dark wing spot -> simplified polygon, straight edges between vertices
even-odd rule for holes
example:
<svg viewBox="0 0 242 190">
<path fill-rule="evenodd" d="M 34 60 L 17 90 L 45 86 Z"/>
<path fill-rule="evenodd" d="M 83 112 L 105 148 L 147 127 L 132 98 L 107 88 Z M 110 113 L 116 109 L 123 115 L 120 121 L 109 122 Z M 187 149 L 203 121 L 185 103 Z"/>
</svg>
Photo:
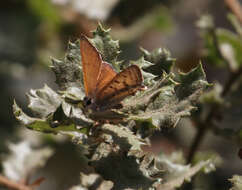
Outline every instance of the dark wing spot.
<svg viewBox="0 0 242 190">
<path fill-rule="evenodd" d="M 126 88 L 128 85 L 124 80 L 123 84 Z"/>
</svg>

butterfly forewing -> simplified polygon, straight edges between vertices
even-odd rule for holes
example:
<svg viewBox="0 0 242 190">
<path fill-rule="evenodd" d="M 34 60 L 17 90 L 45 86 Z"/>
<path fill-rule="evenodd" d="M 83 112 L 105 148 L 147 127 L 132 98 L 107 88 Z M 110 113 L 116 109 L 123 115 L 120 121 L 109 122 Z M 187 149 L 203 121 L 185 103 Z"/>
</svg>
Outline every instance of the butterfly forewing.
<svg viewBox="0 0 242 190">
<path fill-rule="evenodd" d="M 96 94 L 99 94 L 100 91 L 117 75 L 116 71 L 112 68 L 112 66 L 105 62 L 102 62 L 101 71 L 98 81 L 96 89 Z"/>
<path fill-rule="evenodd" d="M 143 82 L 143 78 L 140 70 L 138 66 L 134 65 L 132 65 L 116 75 L 96 96 L 96 103 L 101 106 L 107 104 L 113 104 L 117 103 L 121 101 L 126 97 L 133 94 L 139 89 L 141 88 Z"/>
<path fill-rule="evenodd" d="M 80 45 L 81 56 L 83 72 L 83 77 L 84 85 L 86 96 L 91 98 L 95 96 L 95 92 L 100 74 L 101 70 L 102 63 L 102 59 L 98 51 L 97 50 L 89 41 L 85 36 L 81 36 Z"/>
</svg>

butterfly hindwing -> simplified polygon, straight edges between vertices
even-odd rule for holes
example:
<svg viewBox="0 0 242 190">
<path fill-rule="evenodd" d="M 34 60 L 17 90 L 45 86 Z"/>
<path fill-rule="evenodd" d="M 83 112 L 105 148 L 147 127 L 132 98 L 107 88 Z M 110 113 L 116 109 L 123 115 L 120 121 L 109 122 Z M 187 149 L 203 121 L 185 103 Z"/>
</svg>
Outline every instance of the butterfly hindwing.
<svg viewBox="0 0 242 190">
<path fill-rule="evenodd" d="M 101 106 L 107 104 L 113 104 L 117 103 L 121 101 L 126 97 L 133 94 L 139 89 L 141 88 L 143 82 L 143 78 L 140 70 L 138 66 L 134 65 L 132 65 L 116 75 L 96 96 L 96 103 Z"/>
<path fill-rule="evenodd" d="M 86 96 L 91 98 L 95 96 L 95 93 L 97 85 L 101 70 L 102 63 L 102 59 L 101 56 L 97 50 L 89 41 L 85 36 L 81 36 L 80 45 L 81 56 L 83 72 L 83 77 L 84 85 Z"/>
</svg>

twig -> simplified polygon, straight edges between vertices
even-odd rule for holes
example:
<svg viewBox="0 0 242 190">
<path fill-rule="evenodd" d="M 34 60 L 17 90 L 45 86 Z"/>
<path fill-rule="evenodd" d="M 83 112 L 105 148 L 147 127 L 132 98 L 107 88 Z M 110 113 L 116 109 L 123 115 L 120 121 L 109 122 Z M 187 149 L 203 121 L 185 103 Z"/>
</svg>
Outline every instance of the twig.
<svg viewBox="0 0 242 190">
<path fill-rule="evenodd" d="M 237 72 L 231 73 L 231 77 L 230 75 L 229 79 L 225 85 L 223 90 L 221 94 L 222 98 L 223 97 L 229 92 L 231 88 L 233 83 L 237 80 L 242 73 L 242 67 L 240 67 L 239 70 L 235 71 Z"/>
<path fill-rule="evenodd" d="M 18 190 L 34 190 L 28 186 L 25 185 L 11 180 L 1 175 L 0 176 L 0 185 L 2 185 L 8 187 L 9 189 Z"/>
<path fill-rule="evenodd" d="M 187 160 L 188 163 L 191 162 L 191 161 L 194 156 L 204 137 L 211 125 L 212 128 L 211 122 L 217 110 L 217 106 L 213 106 L 211 109 L 204 122 L 198 124 L 199 128 L 197 132 L 191 147 L 188 155 Z M 242 74 L 242 67 L 240 67 L 238 71 L 234 73 L 231 73 L 231 74 L 221 94 L 222 97 L 225 97 L 230 91 L 233 84 Z"/>
<path fill-rule="evenodd" d="M 212 120 L 216 112 L 217 108 L 216 104 L 215 106 L 212 107 L 206 118 L 203 122 L 197 124 L 198 126 L 198 130 L 195 137 L 188 154 L 187 160 L 188 164 L 193 158 L 204 137 L 209 128 L 210 128 Z M 221 94 L 222 97 L 225 97 L 231 89 L 232 86 L 235 81 L 241 76 L 242 72 L 242 67 L 241 67 L 235 72 L 231 72 L 231 73 L 228 80 L 224 86 L 224 88 Z M 214 45 L 218 55 L 227 65 L 229 68 L 229 64 L 220 51 L 218 42 L 217 38 L 214 27 L 213 29 L 210 30 L 210 32 L 212 36 Z"/>
<path fill-rule="evenodd" d="M 238 19 L 241 24 L 242 22 L 242 8 L 240 2 L 237 0 L 225 0 L 226 5 L 227 5 L 234 14 Z"/>
<path fill-rule="evenodd" d="M 204 137 L 211 125 L 212 128 L 211 122 L 214 116 L 217 111 L 217 106 L 213 106 L 211 109 L 204 122 L 198 124 L 199 128 L 193 142 L 188 155 L 187 160 L 188 163 L 191 162 L 191 161 L 194 156 Z M 225 97 L 230 91 L 233 84 L 242 74 L 242 67 L 240 67 L 238 71 L 231 74 L 221 94 L 222 97 Z"/>
</svg>

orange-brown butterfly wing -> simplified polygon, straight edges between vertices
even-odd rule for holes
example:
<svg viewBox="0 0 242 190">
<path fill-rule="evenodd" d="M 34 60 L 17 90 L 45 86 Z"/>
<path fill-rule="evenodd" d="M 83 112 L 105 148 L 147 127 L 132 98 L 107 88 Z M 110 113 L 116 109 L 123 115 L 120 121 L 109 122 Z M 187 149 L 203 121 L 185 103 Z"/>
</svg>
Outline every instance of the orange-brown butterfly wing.
<svg viewBox="0 0 242 190">
<path fill-rule="evenodd" d="M 102 63 L 102 59 L 101 56 L 97 50 L 89 41 L 85 36 L 81 36 L 80 43 L 81 58 L 82 62 L 83 76 L 84 85 L 86 96 L 91 98 L 95 96 L 95 92 L 100 74 L 101 70 Z"/>
<path fill-rule="evenodd" d="M 96 96 L 96 101 L 97 105 L 101 106 L 110 104 L 115 104 L 121 101 L 126 97 L 133 94 L 142 87 L 143 79 L 141 72 L 138 66 L 134 65 L 132 65 L 116 75 L 110 82 L 110 83 L 105 86 Z"/>
<path fill-rule="evenodd" d="M 101 72 L 99 77 L 96 89 L 96 94 L 99 94 L 100 91 L 117 75 L 116 71 L 112 68 L 112 66 L 105 62 L 102 62 L 101 68 Z"/>
</svg>

